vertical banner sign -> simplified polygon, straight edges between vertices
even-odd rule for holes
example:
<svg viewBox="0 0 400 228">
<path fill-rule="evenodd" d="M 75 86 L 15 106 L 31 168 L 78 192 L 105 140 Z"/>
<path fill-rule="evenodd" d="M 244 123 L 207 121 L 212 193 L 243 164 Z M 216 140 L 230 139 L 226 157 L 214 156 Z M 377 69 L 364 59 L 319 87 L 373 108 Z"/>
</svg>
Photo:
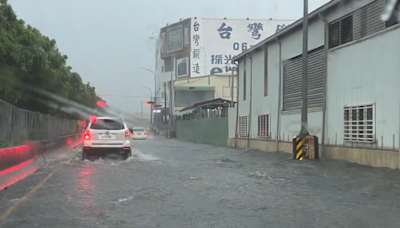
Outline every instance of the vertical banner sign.
<svg viewBox="0 0 400 228">
<path fill-rule="evenodd" d="M 204 56 L 202 52 L 202 39 L 200 31 L 201 27 L 200 20 L 198 19 L 194 19 L 193 21 L 192 19 L 191 34 L 191 77 L 202 76 L 203 74 L 202 70 L 203 70 L 202 64 L 203 62 L 202 57 Z"/>
</svg>

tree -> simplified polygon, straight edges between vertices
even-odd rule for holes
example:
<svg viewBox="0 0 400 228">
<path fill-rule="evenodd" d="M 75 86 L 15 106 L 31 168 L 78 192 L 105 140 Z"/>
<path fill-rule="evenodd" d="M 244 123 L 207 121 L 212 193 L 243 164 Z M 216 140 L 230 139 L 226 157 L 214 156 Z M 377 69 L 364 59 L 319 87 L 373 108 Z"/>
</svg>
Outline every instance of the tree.
<svg viewBox="0 0 400 228">
<path fill-rule="evenodd" d="M 95 92 L 95 88 L 88 83 L 83 83 L 82 79 L 78 73 L 72 72 L 72 68 L 66 65 L 67 56 L 60 53 L 57 47 L 55 40 L 41 34 L 39 30 L 27 24 L 22 20 L 17 18 L 16 14 L 6 0 L 0 0 L 0 99 L 4 100 L 18 107 L 48 114 L 71 117 L 73 116 L 61 112 L 59 108 L 49 105 L 51 103 L 57 103 L 54 99 L 41 95 L 37 91 L 46 91 L 58 97 L 62 97 L 91 108 L 96 108 L 96 102 L 100 99 Z M 58 105 L 66 105 L 58 102 Z"/>
</svg>

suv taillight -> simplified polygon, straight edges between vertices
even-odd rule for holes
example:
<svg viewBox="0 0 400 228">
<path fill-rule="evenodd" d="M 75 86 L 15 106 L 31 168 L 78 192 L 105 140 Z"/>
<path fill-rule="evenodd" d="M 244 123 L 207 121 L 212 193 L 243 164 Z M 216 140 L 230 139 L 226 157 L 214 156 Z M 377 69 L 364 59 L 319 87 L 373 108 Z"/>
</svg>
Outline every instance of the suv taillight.
<svg viewBox="0 0 400 228">
<path fill-rule="evenodd" d="M 128 130 L 126 130 L 125 133 L 125 138 L 128 139 L 129 139 L 130 135 L 130 131 Z"/>
<path fill-rule="evenodd" d="M 87 130 L 86 130 L 84 135 L 84 139 L 87 140 L 91 139 L 90 138 L 90 132 Z"/>
</svg>

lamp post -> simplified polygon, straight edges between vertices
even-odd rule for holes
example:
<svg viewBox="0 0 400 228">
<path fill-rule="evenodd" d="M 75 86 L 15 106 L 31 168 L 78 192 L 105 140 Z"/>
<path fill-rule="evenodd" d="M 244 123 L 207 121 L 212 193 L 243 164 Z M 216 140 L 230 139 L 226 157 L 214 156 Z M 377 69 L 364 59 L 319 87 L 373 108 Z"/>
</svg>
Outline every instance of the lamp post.
<svg viewBox="0 0 400 228">
<path fill-rule="evenodd" d="M 152 113 L 153 111 L 151 103 L 150 106 L 150 127 L 151 125 L 153 121 L 152 122 L 153 117 L 153 113 Z M 148 89 L 150 92 L 150 101 L 153 101 L 152 97 L 151 97 L 153 93 L 152 94 L 152 90 L 148 87 L 144 86 L 141 87 Z M 155 96 L 154 99 L 155 101 Z"/>
<path fill-rule="evenodd" d="M 157 88 L 156 81 L 156 76 L 155 72 L 149 69 L 140 67 L 140 69 L 147 71 L 152 73 L 154 78 L 154 100 L 156 103 L 156 93 L 157 89 L 156 86 Z"/>
</svg>

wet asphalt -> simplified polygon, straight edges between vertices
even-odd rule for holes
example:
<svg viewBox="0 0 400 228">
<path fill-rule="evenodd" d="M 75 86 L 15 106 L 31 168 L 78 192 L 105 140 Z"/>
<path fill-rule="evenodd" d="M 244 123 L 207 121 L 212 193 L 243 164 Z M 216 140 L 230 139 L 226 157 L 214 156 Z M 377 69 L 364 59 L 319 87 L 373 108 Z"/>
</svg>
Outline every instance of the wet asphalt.
<svg viewBox="0 0 400 228">
<path fill-rule="evenodd" d="M 14 208 L 8 217 L 0 221 L 0 228 L 109 228 L 157 227 L 168 228 L 193 228 L 198 227 L 215 228 L 257 227 L 262 228 L 321 227 L 349 227 L 353 228 L 382 227 L 400 227 L 400 172 L 395 170 L 373 168 L 337 161 L 293 161 L 290 154 L 280 153 L 267 153 L 259 151 L 218 147 L 150 136 L 147 141 L 133 141 L 134 148 L 133 156 L 126 161 L 110 158 L 93 161 L 80 161 L 80 153 L 79 149 L 57 153 L 47 157 L 42 168 L 30 176 L 0 193 L 0 215 L 6 212 L 9 207 Z M 40 188 L 34 189 L 51 173 L 51 178 Z M 35 193 L 25 195 L 31 191 Z"/>
</svg>

